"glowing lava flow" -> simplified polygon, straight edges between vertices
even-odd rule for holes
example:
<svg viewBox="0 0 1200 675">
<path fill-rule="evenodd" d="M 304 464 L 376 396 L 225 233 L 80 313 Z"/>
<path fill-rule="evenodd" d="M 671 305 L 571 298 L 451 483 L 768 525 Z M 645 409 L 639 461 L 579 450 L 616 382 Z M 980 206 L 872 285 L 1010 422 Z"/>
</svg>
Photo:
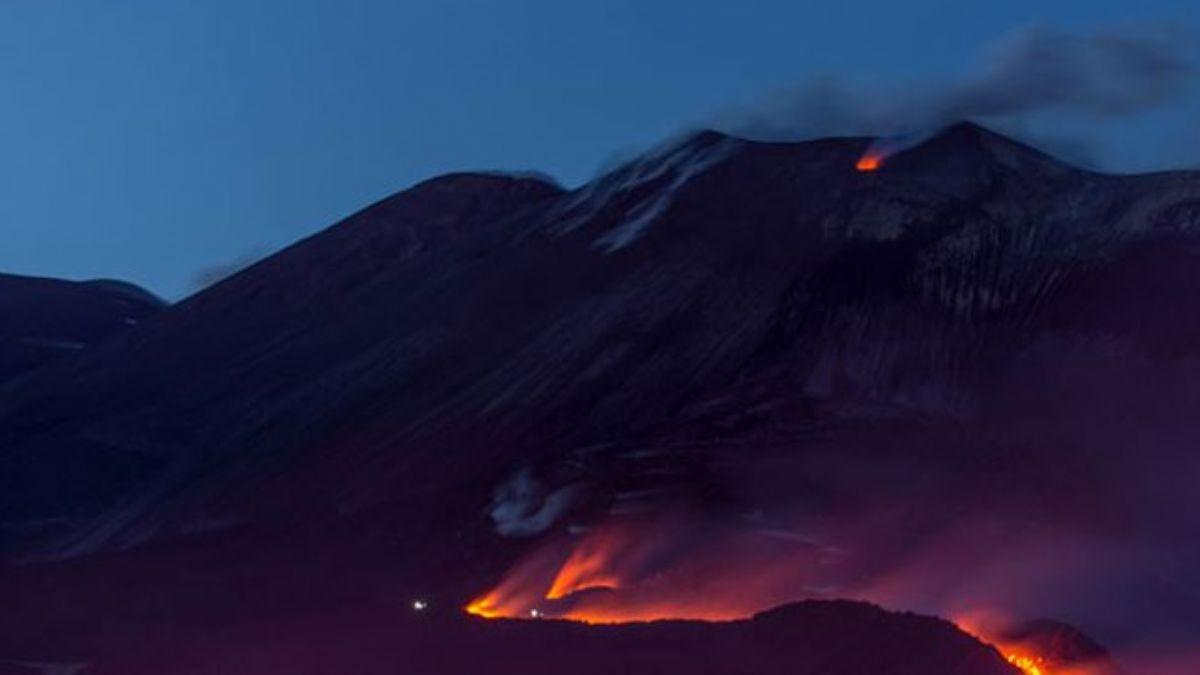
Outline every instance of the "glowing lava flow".
<svg viewBox="0 0 1200 675">
<path fill-rule="evenodd" d="M 732 620 L 752 616 L 755 612 L 809 596 L 806 587 L 826 554 L 809 542 L 769 537 L 753 530 L 683 519 L 651 522 L 610 524 L 592 529 L 577 539 L 553 541 L 529 554 L 492 589 L 464 608 L 471 614 L 488 618 L 525 618 L 533 615 L 595 623 L 618 623 L 664 619 Z"/>
<path fill-rule="evenodd" d="M 608 537 L 597 539 L 587 539 L 574 549 L 569 557 L 559 570 L 544 597 L 549 600 L 556 600 L 564 598 L 574 593 L 590 589 L 615 589 L 621 586 L 620 577 L 611 569 L 614 544 Z"/>
<path fill-rule="evenodd" d="M 869 151 L 856 162 L 856 169 L 861 172 L 869 172 L 878 170 L 883 165 L 884 156 L 879 152 Z"/>
<path fill-rule="evenodd" d="M 500 600 L 494 592 L 480 597 L 468 604 L 465 610 L 467 613 L 489 619 L 504 618 L 505 616 L 500 604 Z"/>
<path fill-rule="evenodd" d="M 745 619 L 770 608 L 811 596 L 808 584 L 827 559 L 810 547 L 768 549 L 771 541 L 753 533 L 702 527 L 691 533 L 677 522 L 673 528 L 626 524 L 595 528 L 574 541 L 555 540 L 536 550 L 513 568 L 494 588 L 467 604 L 465 612 L 487 619 L 560 619 L 589 624 L 615 624 L 673 619 L 720 621 Z M 1003 633 L 988 629 L 997 625 L 982 614 L 958 616 L 953 622 L 960 630 L 991 646 L 1024 675 L 1054 675 L 1059 666 L 1029 643 L 994 638 Z"/>
<path fill-rule="evenodd" d="M 952 621 L 961 631 L 994 648 L 1003 655 L 1007 662 L 1019 669 L 1025 675 L 1054 675 L 1047 660 L 1042 656 L 1032 654 L 1024 647 L 984 636 L 981 627 L 981 621 L 975 617 L 960 617 Z M 1078 671 L 1072 671 L 1079 675 L 1086 675 Z"/>
<path fill-rule="evenodd" d="M 1048 671 L 1044 670 L 1039 664 L 1043 659 L 1013 654 L 1005 654 L 1005 657 L 1008 662 L 1018 668 L 1027 675 L 1050 675 Z"/>
</svg>

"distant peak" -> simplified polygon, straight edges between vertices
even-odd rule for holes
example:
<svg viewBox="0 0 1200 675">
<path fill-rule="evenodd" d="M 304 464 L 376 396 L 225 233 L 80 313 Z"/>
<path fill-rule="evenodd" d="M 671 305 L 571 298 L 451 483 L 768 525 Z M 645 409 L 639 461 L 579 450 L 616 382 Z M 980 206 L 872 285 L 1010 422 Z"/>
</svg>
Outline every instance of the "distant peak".
<svg viewBox="0 0 1200 675">
<path fill-rule="evenodd" d="M 971 121 L 960 121 L 943 127 L 931 135 L 917 138 L 890 153 L 896 156 L 894 161 L 923 164 L 950 162 L 965 167 L 964 163 L 981 169 L 984 165 L 1001 166 L 1027 173 L 1031 171 L 1058 173 L 1073 170 L 1069 165 L 1030 145 Z"/>
<path fill-rule="evenodd" d="M 943 137 L 952 142 L 966 142 L 994 148 L 1001 147 L 1021 152 L 1036 158 L 1057 163 L 1061 162 L 1036 147 L 976 123 L 968 121 L 961 121 L 944 128 L 936 135 Z"/>
<path fill-rule="evenodd" d="M 977 138 L 989 135 L 1004 137 L 1001 135 L 992 131 L 977 123 L 967 120 L 961 120 L 945 126 L 935 135 L 942 136 L 969 138 Z"/>
<path fill-rule="evenodd" d="M 693 131 L 685 135 L 683 145 L 705 147 L 713 145 L 735 138 L 728 134 L 712 129 L 703 129 Z"/>
<path fill-rule="evenodd" d="M 501 189 L 517 186 L 523 186 L 539 188 L 543 187 L 552 192 L 565 192 L 564 188 L 554 179 L 546 174 L 532 171 L 488 171 L 480 170 L 446 173 L 420 182 L 412 186 L 412 190 L 424 191 L 457 190 L 465 189 L 472 190 L 482 190 Z"/>
<path fill-rule="evenodd" d="M 127 281 L 106 278 L 89 280 L 82 283 L 90 287 L 108 292 L 114 295 L 119 295 L 150 306 L 164 307 L 170 304 L 152 292 L 142 287 Z"/>
</svg>

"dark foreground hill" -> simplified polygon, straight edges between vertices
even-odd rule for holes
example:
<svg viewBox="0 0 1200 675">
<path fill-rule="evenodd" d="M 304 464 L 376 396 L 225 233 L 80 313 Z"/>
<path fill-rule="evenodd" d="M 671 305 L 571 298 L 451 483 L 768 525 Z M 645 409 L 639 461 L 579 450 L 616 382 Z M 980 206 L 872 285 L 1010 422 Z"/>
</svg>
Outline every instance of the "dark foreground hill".
<svg viewBox="0 0 1200 675">
<path fill-rule="evenodd" d="M 181 643 L 170 633 L 149 625 L 139 638 L 114 641 L 99 659 L 93 658 L 82 672 L 91 675 L 211 674 L 222 673 L 358 674 L 435 673 L 442 675 L 472 675 L 482 672 L 504 675 L 611 674 L 646 675 L 672 673 L 702 675 L 749 673 L 756 675 L 863 675 L 870 673 L 897 675 L 1020 675 L 999 653 L 939 619 L 883 611 L 870 605 L 845 602 L 808 602 L 779 608 L 744 621 L 724 623 L 680 622 L 595 626 L 556 621 L 486 621 L 434 609 L 418 613 L 405 606 L 379 607 L 315 623 L 302 619 L 268 627 L 245 624 L 213 629 L 205 643 Z M 32 675 L 45 670 L 12 664 L 3 674 Z M 36 647 L 19 663 L 38 664 Z"/>
</svg>

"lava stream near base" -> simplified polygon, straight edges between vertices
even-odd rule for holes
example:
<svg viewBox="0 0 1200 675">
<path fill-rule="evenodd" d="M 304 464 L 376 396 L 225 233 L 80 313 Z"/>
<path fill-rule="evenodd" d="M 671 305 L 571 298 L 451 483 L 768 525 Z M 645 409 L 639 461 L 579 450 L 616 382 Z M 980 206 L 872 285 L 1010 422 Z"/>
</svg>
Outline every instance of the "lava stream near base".
<svg viewBox="0 0 1200 675">
<path fill-rule="evenodd" d="M 747 619 L 759 612 L 797 600 L 825 595 L 804 589 L 828 552 L 801 547 L 782 556 L 778 550 L 764 552 L 761 540 L 731 535 L 709 538 L 708 550 L 700 552 L 631 525 L 595 529 L 570 545 L 547 545 L 530 555 L 510 571 L 497 586 L 470 602 L 464 609 L 467 613 L 487 619 L 533 619 L 564 620 L 593 625 L 634 623 L 664 620 L 730 621 Z M 1027 644 L 1001 639 L 993 624 L 965 615 L 951 620 L 960 630 L 995 648 L 1009 663 L 1027 675 L 1064 675 L 1056 663 Z M 1070 675 L 1086 675 L 1088 671 L 1071 668 Z"/>
</svg>

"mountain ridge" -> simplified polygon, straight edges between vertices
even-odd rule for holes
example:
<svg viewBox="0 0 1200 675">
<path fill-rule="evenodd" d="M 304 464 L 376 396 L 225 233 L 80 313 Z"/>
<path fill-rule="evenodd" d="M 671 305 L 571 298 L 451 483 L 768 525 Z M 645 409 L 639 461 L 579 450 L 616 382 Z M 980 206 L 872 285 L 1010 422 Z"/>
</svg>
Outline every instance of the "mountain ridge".
<svg viewBox="0 0 1200 675">
<path fill-rule="evenodd" d="M 167 303 L 134 284 L 113 280 L 70 281 L 41 277 L 0 274 L 0 383 L 54 362 L 71 353 L 92 347 L 124 331 L 164 309 Z"/>
</svg>

